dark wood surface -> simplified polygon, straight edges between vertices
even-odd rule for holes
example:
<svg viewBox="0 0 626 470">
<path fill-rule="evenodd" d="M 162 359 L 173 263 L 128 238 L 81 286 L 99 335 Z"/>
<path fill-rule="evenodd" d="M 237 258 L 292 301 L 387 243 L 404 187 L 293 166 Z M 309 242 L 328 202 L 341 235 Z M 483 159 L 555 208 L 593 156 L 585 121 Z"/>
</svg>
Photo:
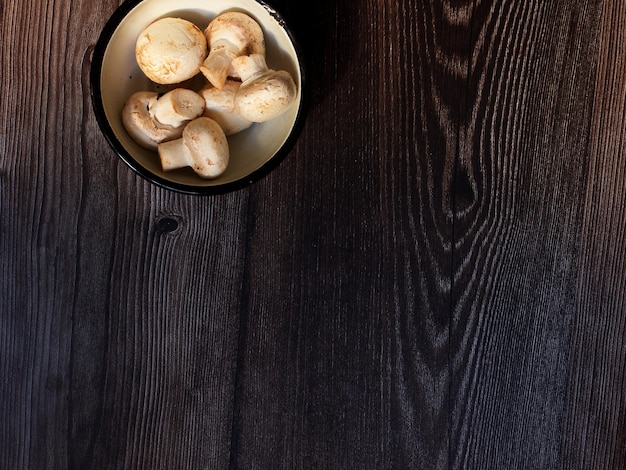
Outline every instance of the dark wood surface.
<svg viewBox="0 0 626 470">
<path fill-rule="evenodd" d="M 97 127 L 88 93 L 89 63 L 97 35 L 120 1 L 43 0 L 0 3 L 3 39 L 0 78 L 0 468 L 291 469 L 624 469 L 626 462 L 626 4 L 620 0 L 386 1 L 382 0 L 272 1 L 296 32 L 309 63 L 310 108 L 305 127 L 293 151 L 274 172 L 250 188 L 217 197 L 184 196 L 150 185 L 117 159 Z"/>
</svg>

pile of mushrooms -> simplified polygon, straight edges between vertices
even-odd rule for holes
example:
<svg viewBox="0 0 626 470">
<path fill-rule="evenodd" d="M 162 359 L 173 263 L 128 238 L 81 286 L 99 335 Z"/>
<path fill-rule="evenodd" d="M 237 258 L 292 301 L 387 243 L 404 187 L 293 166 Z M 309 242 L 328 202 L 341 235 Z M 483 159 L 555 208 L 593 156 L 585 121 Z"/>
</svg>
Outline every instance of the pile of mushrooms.
<svg viewBox="0 0 626 470">
<path fill-rule="evenodd" d="M 216 16 L 202 32 L 195 24 L 180 18 L 163 18 L 156 21 L 142 31 L 136 42 L 135 54 L 140 70 L 156 84 L 173 86 L 171 90 L 161 95 L 154 92 L 142 91 L 133 94 L 125 103 L 122 113 L 122 123 L 129 134 L 140 146 L 157 151 L 164 171 L 190 166 L 202 178 L 216 178 L 226 170 L 230 157 L 227 137 L 248 128 L 254 123 L 262 123 L 283 114 L 295 100 L 297 88 L 291 75 L 283 70 L 276 71 L 268 68 L 265 57 L 265 42 L 261 26 L 248 15 L 240 12 L 227 12 Z M 205 84 L 199 89 L 192 89 L 187 85 L 199 74 L 205 77 Z"/>
</svg>

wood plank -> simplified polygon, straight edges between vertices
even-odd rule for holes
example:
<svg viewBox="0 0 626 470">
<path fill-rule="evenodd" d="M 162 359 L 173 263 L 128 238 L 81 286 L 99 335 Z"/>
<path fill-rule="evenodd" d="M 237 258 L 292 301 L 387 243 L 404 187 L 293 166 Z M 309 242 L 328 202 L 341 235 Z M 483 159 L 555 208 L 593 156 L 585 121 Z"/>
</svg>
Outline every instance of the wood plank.
<svg viewBox="0 0 626 470">
<path fill-rule="evenodd" d="M 592 112 L 597 34 L 600 29 L 600 5 L 595 2 L 513 2 L 477 3 L 473 19 L 475 35 L 468 109 L 461 133 L 461 149 L 455 181 L 454 317 L 451 332 L 454 351 L 451 364 L 453 378 L 452 452 L 451 468 L 556 468 L 561 462 L 561 445 L 569 367 L 569 342 L 576 306 L 577 280 L 586 267 L 578 261 L 581 238 L 590 137 L 588 127 Z M 572 468 L 587 468 L 572 460 Z"/>
<path fill-rule="evenodd" d="M 570 362 L 564 430 L 562 438 L 563 468 L 594 468 L 621 469 L 626 467 L 626 228 L 624 220 L 626 212 L 626 6 L 623 2 L 603 2 L 601 31 L 599 42 L 590 136 L 589 162 L 586 169 L 585 192 L 579 260 L 581 271 L 576 284 L 576 307 L 570 343 Z"/>
<path fill-rule="evenodd" d="M 381 365 L 380 308 L 373 294 L 381 289 L 371 283 L 372 275 L 381 269 L 376 242 L 369 239 L 379 236 L 376 224 L 378 205 L 366 187 L 377 184 L 377 162 L 369 152 L 367 138 L 375 108 L 368 112 L 353 101 L 364 95 L 352 87 L 362 86 L 369 57 L 354 36 L 367 13 L 361 5 L 318 4 L 314 9 L 285 2 L 275 5 L 295 28 L 309 59 L 313 101 L 305 133 L 295 150 L 273 174 L 256 186 L 251 196 L 251 223 L 246 274 L 247 296 L 239 366 L 233 467 L 238 468 L 344 468 L 352 461 L 356 466 L 375 462 L 385 441 L 380 422 L 381 390 L 379 371 Z M 357 22 L 348 22 L 349 8 L 357 9 L 349 15 Z"/>
<path fill-rule="evenodd" d="M 95 331 L 93 321 L 82 317 L 83 329 L 76 329 L 75 336 L 101 336 L 99 344 L 90 341 L 73 350 L 82 361 L 74 361 L 75 376 L 83 377 L 100 369 L 100 389 L 92 392 L 100 400 L 95 404 L 75 397 L 73 413 L 73 448 L 83 450 L 82 460 L 76 459 L 77 468 L 86 462 L 97 462 L 105 467 L 156 468 L 226 468 L 229 459 L 235 367 L 239 322 L 241 270 L 245 232 L 239 228 L 246 206 L 245 197 L 232 195 L 210 201 L 169 193 L 139 180 L 123 167 L 119 172 L 114 228 L 117 233 L 105 264 L 95 270 L 108 272 L 105 303 L 96 313 L 103 317 L 104 329 Z M 80 263 L 86 273 L 93 268 L 93 259 L 86 248 Z M 91 292 L 80 293 L 88 316 Z M 76 380 L 73 386 L 78 396 L 85 381 Z M 95 363 L 88 359 L 104 350 L 106 354 Z M 90 240 L 95 238 L 90 230 L 84 237 Z M 89 285 L 89 275 L 81 285 Z M 77 307 L 77 316 L 84 311 Z"/>
<path fill-rule="evenodd" d="M 459 129 L 466 104 L 471 37 L 471 2 L 385 2 L 380 7 L 389 15 L 381 17 L 382 30 L 379 34 L 384 57 L 380 77 L 384 92 L 380 99 L 388 130 L 382 148 L 395 149 L 384 156 L 381 190 L 388 244 L 384 255 L 394 267 L 390 278 L 384 281 L 382 292 L 393 292 L 394 304 L 388 311 L 387 338 L 388 373 L 390 452 L 387 461 L 388 468 L 448 468 L 451 442 L 449 431 L 450 407 L 450 326 L 454 222 L 452 191 L 455 166 L 459 151 Z"/>
<path fill-rule="evenodd" d="M 453 61 L 469 38 L 469 29 L 444 18 L 451 13 L 461 23 L 468 10 L 447 12 L 439 2 L 369 2 L 319 5 L 314 11 L 285 2 L 283 10 L 302 38 L 310 63 L 314 102 L 304 135 L 293 153 L 274 174 L 257 186 L 251 196 L 253 221 L 250 230 L 247 303 L 237 386 L 235 468 L 413 468 L 417 466 L 440 468 L 447 463 L 448 381 L 447 374 L 451 222 L 449 190 L 456 151 L 459 107 L 466 67 Z"/>
<path fill-rule="evenodd" d="M 67 453 L 57 451 L 67 447 L 69 375 L 73 290 L 77 280 L 76 261 L 78 254 L 76 239 L 80 194 L 76 189 L 81 182 L 80 109 L 83 100 L 80 79 L 82 52 L 66 59 L 49 51 L 65 48 L 68 2 L 52 2 L 42 9 L 29 8 L 23 3 L 2 3 L 2 21 L 1 115 L 0 160 L 0 312 L 2 324 L 0 343 L 0 373 L 2 377 L 0 396 L 0 466 L 4 468 L 62 468 L 68 465 Z M 68 113 L 78 112 L 74 119 L 66 119 Z M 53 98 L 67 95 L 68 101 Z M 64 80 L 69 74 L 78 80 Z"/>
<path fill-rule="evenodd" d="M 11 57 L 2 68 L 2 134 L 0 199 L 3 231 L 0 239 L 2 332 L 0 370 L 8 380 L 2 380 L 0 466 L 8 468 L 159 468 L 188 467 L 223 468 L 228 467 L 241 291 L 241 269 L 246 227 L 247 191 L 213 198 L 198 198 L 169 193 L 140 179 L 114 155 L 97 127 L 89 99 L 88 77 L 91 51 L 103 24 L 116 6 L 56 0 L 42 3 L 42 9 L 21 2 L 3 6 L 3 58 Z"/>
</svg>

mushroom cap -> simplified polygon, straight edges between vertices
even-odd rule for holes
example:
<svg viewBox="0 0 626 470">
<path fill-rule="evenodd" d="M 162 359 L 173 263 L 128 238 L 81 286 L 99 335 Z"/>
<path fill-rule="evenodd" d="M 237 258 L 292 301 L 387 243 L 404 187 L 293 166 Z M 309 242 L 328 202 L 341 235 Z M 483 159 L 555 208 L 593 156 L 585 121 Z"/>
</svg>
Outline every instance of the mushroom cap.
<svg viewBox="0 0 626 470">
<path fill-rule="evenodd" d="M 160 84 L 170 84 L 179 83 L 195 76 L 199 71 L 200 67 L 207 55 L 208 48 L 206 39 L 203 33 L 195 24 L 180 18 L 162 18 L 152 23 L 141 32 L 136 42 L 135 53 L 137 62 L 140 68 L 149 79 Z"/>
<path fill-rule="evenodd" d="M 199 117 L 190 122 L 185 128 L 182 135 L 183 141 L 192 159 L 192 169 L 200 176 L 204 178 L 215 178 L 223 173 L 228 165 L 229 161 L 229 149 L 226 137 L 222 129 L 216 121 L 207 117 Z"/>
<path fill-rule="evenodd" d="M 208 43 L 209 49 L 215 48 L 216 42 L 225 41 L 238 48 L 236 55 L 265 54 L 265 45 L 263 32 L 259 24 L 247 14 L 240 12 L 233 11 L 220 14 L 211 21 L 204 32 L 206 39 Z"/>
<path fill-rule="evenodd" d="M 206 78 L 216 87 L 222 89 L 227 77 L 231 71 L 231 63 L 234 58 L 241 55 L 258 54 L 265 56 L 265 42 L 263 32 L 259 24 L 247 14 L 239 12 L 227 12 L 217 16 L 211 21 L 204 32 L 209 48 L 209 54 L 200 69 Z"/>
<path fill-rule="evenodd" d="M 242 84 L 235 97 L 235 109 L 242 116 L 250 121 L 259 123 L 267 121 L 276 117 L 285 112 L 295 100 L 297 92 L 297 88 L 293 79 L 289 73 L 285 71 L 275 71 L 271 70 Z"/>
<path fill-rule="evenodd" d="M 221 126 L 226 136 L 232 135 L 245 129 L 251 126 L 252 123 L 238 114 L 235 110 L 234 99 L 236 92 L 240 89 L 241 82 L 231 80 L 227 80 L 222 90 L 209 84 L 201 89 L 200 94 L 205 98 L 205 106 L 204 115 L 213 119 Z"/>
<path fill-rule="evenodd" d="M 158 93 L 143 91 L 134 93 L 126 102 L 122 111 L 122 122 L 126 130 L 133 140 L 143 147 L 152 150 L 156 150 L 159 143 L 180 138 L 183 130 L 182 128 L 173 128 L 169 126 L 159 126 L 151 117 L 150 110 L 157 101 Z"/>
</svg>

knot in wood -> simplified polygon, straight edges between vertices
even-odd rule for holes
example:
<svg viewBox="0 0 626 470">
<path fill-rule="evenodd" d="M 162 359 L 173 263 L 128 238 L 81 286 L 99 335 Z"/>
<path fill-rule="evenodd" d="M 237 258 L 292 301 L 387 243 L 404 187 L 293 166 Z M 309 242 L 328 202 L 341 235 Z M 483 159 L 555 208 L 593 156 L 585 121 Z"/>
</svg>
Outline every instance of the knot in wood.
<svg viewBox="0 0 626 470">
<path fill-rule="evenodd" d="M 156 228 L 157 232 L 164 233 L 171 233 L 177 230 L 179 226 L 179 222 L 174 218 L 169 216 L 165 216 L 158 219 L 156 223 Z"/>
</svg>

